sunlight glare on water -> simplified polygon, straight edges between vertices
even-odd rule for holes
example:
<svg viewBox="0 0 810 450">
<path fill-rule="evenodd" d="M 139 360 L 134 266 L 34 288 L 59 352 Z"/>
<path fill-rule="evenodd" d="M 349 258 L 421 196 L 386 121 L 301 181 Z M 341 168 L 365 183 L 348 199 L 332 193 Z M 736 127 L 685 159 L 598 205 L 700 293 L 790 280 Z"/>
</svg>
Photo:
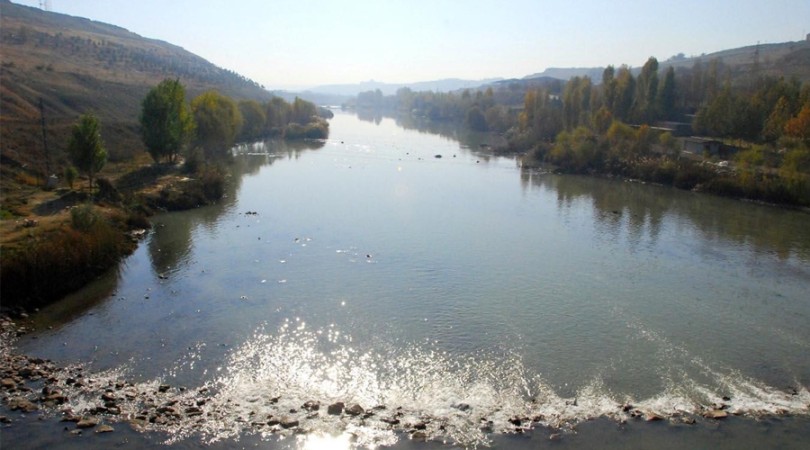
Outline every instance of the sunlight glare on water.
<svg viewBox="0 0 810 450">
<path fill-rule="evenodd" d="M 297 437 L 298 450 L 349 450 L 352 448 L 351 439 L 351 435 L 345 433 L 338 436 L 315 434 Z"/>
</svg>

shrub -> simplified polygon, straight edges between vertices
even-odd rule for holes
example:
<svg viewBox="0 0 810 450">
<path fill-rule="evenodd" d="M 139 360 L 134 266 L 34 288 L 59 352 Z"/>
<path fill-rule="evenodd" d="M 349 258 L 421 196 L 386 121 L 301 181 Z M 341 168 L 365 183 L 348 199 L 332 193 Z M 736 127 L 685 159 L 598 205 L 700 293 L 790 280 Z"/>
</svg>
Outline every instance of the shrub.
<svg viewBox="0 0 810 450">
<path fill-rule="evenodd" d="M 91 206 L 85 205 L 73 209 L 78 225 L 86 229 L 80 230 L 75 227 L 65 227 L 50 234 L 33 239 L 21 247 L 4 252 L 2 265 L 0 269 L 0 282 L 2 286 L 2 302 L 5 306 L 31 308 L 43 305 L 59 298 L 81 287 L 94 278 L 115 265 L 123 255 L 131 251 L 133 247 L 126 239 L 123 233 L 93 211 Z"/>
<path fill-rule="evenodd" d="M 95 211 L 93 205 L 88 203 L 74 207 L 70 210 L 71 216 L 71 225 L 75 230 L 86 232 L 92 229 L 94 225 L 98 222 L 99 218 L 98 214 Z"/>
</svg>

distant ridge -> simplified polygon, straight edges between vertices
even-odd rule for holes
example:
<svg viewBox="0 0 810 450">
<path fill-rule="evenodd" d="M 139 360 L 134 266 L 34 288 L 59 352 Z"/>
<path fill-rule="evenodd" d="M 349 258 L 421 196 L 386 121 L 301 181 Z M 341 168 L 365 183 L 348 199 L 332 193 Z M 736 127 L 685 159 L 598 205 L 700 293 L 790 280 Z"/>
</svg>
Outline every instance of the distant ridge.
<svg viewBox="0 0 810 450">
<path fill-rule="evenodd" d="M 374 80 L 353 84 L 337 84 L 317 86 L 308 90 L 314 93 L 327 94 L 346 96 L 354 96 L 361 92 L 372 91 L 379 89 L 383 95 L 394 95 L 399 88 L 408 88 L 414 91 L 423 91 L 448 92 L 468 88 L 474 88 L 500 80 L 502 78 L 494 78 L 478 80 L 469 80 L 453 78 L 437 80 L 408 83 L 389 83 L 373 81 Z"/>
<path fill-rule="evenodd" d="M 604 71 L 604 67 L 593 67 L 591 68 L 548 68 L 541 72 L 523 77 L 524 80 L 527 80 L 539 78 L 553 78 L 561 80 L 568 80 L 576 76 L 587 76 L 593 79 L 601 79 L 602 73 Z"/>
<path fill-rule="evenodd" d="M 802 81 L 810 81 L 810 39 L 803 41 L 752 45 L 695 56 L 686 56 L 682 54 L 666 58 L 656 56 L 659 62 L 659 71 L 671 66 L 675 68 L 692 68 L 697 62 L 706 63 L 718 60 L 730 69 L 732 77 L 737 77 L 757 71 L 757 76 L 794 77 Z M 554 78 L 565 81 L 577 76 L 588 76 L 596 83 L 600 83 L 604 67 L 577 68 L 557 68 L 553 67 L 546 69 L 542 72 L 525 76 L 522 80 L 530 80 L 540 78 Z M 640 67 L 632 67 L 634 73 L 640 71 Z M 622 65 L 618 62 L 615 67 Z"/>
</svg>

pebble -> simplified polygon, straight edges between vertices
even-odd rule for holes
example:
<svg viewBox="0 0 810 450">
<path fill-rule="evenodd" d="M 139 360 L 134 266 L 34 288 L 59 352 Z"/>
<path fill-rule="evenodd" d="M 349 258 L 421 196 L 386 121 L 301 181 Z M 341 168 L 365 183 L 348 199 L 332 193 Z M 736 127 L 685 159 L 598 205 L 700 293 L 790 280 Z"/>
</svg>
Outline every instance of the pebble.
<svg viewBox="0 0 810 450">
<path fill-rule="evenodd" d="M 88 428 L 92 428 L 98 425 L 99 422 L 98 419 L 91 417 L 85 417 L 78 421 L 76 425 L 77 428 L 82 429 Z"/>
<path fill-rule="evenodd" d="M 712 410 L 707 411 L 702 415 L 706 418 L 711 419 L 723 419 L 727 417 L 728 417 L 728 413 L 726 411 L 718 409 L 714 409 Z"/>
</svg>

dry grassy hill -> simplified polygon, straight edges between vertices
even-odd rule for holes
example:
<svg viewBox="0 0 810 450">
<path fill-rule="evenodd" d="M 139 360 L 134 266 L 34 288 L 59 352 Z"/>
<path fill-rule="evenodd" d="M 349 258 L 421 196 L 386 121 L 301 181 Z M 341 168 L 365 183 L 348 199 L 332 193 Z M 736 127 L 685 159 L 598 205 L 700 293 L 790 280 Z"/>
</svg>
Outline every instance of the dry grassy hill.
<svg viewBox="0 0 810 450">
<path fill-rule="evenodd" d="M 675 57 L 661 63 L 662 67 L 672 66 L 678 68 L 692 68 L 696 62 L 707 63 L 717 60 L 721 61 L 731 72 L 732 79 L 740 79 L 765 76 L 795 78 L 803 82 L 810 81 L 810 40 L 770 44 L 754 45 L 721 51 L 694 57 L 682 58 Z"/>
<path fill-rule="evenodd" d="M 178 78 L 186 85 L 189 98 L 207 89 L 215 89 L 236 99 L 251 98 L 265 101 L 271 95 L 257 84 L 233 72 L 216 66 L 202 58 L 166 42 L 145 38 L 116 26 L 14 4 L 6 0 L 0 0 L 0 52 L 2 59 L 0 70 L 0 149 L 4 166 L 40 166 L 44 156 L 40 108 L 42 102 L 46 125 L 49 153 L 56 162 L 63 158 L 69 127 L 81 113 L 93 112 L 101 118 L 104 137 L 112 160 L 120 160 L 142 151 L 137 125 L 140 103 L 149 89 L 167 77 Z"/>
</svg>

